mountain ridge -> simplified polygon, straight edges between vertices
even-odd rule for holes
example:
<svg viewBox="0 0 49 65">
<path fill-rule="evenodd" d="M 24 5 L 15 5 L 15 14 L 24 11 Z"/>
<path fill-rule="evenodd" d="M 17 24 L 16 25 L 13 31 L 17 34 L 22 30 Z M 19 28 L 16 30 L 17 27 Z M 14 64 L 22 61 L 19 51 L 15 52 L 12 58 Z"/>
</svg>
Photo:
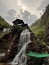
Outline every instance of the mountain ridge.
<svg viewBox="0 0 49 65">
<path fill-rule="evenodd" d="M 32 24 L 30 28 L 31 28 L 31 29 L 36 35 L 44 33 L 46 28 L 46 25 L 49 21 L 49 4 L 46 8 L 46 9 L 44 13 L 41 17 L 41 18 L 37 20 L 34 24 Z"/>
</svg>

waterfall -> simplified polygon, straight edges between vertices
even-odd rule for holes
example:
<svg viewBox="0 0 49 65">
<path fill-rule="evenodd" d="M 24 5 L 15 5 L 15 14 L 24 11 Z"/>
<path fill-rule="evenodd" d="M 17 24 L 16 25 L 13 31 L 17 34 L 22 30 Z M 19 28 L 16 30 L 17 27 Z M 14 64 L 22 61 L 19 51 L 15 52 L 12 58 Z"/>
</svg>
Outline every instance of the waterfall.
<svg viewBox="0 0 49 65">
<path fill-rule="evenodd" d="M 18 48 L 18 53 L 15 57 L 12 62 L 9 63 L 13 65 L 15 64 L 18 65 L 16 64 L 21 65 L 26 65 L 27 60 L 26 55 L 26 46 L 31 42 L 30 37 L 30 33 L 28 29 L 24 30 L 23 30 L 20 36 Z"/>
</svg>

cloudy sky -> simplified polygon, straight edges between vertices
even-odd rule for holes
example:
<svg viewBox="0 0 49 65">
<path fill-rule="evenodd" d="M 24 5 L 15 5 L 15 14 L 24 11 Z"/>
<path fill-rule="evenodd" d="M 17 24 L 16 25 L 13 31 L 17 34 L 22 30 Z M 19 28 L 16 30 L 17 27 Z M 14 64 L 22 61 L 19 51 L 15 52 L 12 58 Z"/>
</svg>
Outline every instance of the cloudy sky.
<svg viewBox="0 0 49 65">
<path fill-rule="evenodd" d="M 49 4 L 49 0 L 0 0 L 0 16 L 2 16 L 5 20 L 11 24 L 12 24 L 13 21 L 18 18 L 21 19 L 23 19 L 26 24 L 27 22 L 29 26 L 30 25 L 35 22 L 39 17 L 40 19 L 40 16 L 43 14 L 42 9 L 43 11 L 48 4 Z M 41 12 L 41 15 L 40 14 Z"/>
</svg>

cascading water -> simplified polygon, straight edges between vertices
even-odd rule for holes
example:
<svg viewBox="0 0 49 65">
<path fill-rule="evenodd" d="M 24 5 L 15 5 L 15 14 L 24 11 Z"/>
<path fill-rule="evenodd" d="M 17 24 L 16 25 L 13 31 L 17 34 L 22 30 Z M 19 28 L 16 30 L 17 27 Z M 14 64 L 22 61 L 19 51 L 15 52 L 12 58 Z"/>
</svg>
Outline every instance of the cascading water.
<svg viewBox="0 0 49 65">
<path fill-rule="evenodd" d="M 20 36 L 20 38 L 18 48 L 18 54 L 17 54 L 12 62 L 10 62 L 10 64 L 15 65 L 15 64 L 18 65 L 26 65 L 27 60 L 26 55 L 26 46 L 31 42 L 30 37 L 30 33 L 28 29 L 24 30 L 23 30 Z"/>
</svg>

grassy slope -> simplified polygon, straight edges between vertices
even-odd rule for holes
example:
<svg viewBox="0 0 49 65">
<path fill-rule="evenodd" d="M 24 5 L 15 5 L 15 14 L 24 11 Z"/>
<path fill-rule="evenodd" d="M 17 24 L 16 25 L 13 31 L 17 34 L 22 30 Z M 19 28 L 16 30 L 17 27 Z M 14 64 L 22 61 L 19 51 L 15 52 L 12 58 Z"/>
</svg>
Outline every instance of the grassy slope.
<svg viewBox="0 0 49 65">
<path fill-rule="evenodd" d="M 45 25 L 40 25 L 40 20 L 37 21 L 39 23 L 36 24 L 36 21 L 35 24 L 34 24 L 31 27 L 32 32 L 34 32 L 36 35 L 39 34 L 45 31 Z M 36 25 L 35 24 L 36 24 Z"/>
<path fill-rule="evenodd" d="M 0 26 L 9 26 L 9 25 L 1 16 L 0 19 Z"/>
<path fill-rule="evenodd" d="M 46 9 L 44 13 L 40 19 L 38 20 L 33 24 L 32 23 L 31 30 L 37 35 L 45 32 L 45 28 L 48 21 L 49 23 L 49 4 L 46 8 Z"/>
<path fill-rule="evenodd" d="M 11 25 L 9 24 L 1 17 L 0 18 L 0 28 L 1 26 L 5 27 L 9 27 Z M 4 32 L 0 33 L 0 39 L 6 34 L 8 34 L 7 30 L 6 32 Z"/>
</svg>

